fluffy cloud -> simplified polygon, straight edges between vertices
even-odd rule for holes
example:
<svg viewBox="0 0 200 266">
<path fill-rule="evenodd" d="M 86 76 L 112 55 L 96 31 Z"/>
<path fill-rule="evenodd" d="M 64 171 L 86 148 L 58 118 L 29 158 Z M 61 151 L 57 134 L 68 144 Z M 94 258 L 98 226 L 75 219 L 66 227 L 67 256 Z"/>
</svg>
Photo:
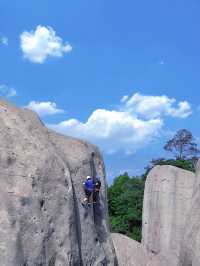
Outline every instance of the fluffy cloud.
<svg viewBox="0 0 200 266">
<path fill-rule="evenodd" d="M 122 150 L 127 154 L 133 153 L 138 149 L 146 145 L 159 135 L 164 124 L 164 119 L 166 115 L 173 117 L 182 118 L 182 119 L 188 117 L 192 111 L 188 102 L 184 101 L 179 103 L 175 106 L 177 100 L 169 98 L 166 96 L 147 96 L 137 93 L 130 97 L 124 96 L 121 100 L 121 105 L 119 109 L 113 110 L 97 109 L 90 115 L 86 122 L 82 122 L 76 119 L 69 119 L 56 124 L 48 124 L 49 127 L 61 133 L 85 139 L 97 144 L 106 152 L 111 153 Z"/>
<path fill-rule="evenodd" d="M 83 123 L 75 119 L 70 119 L 62 122 L 56 125 L 47 125 L 51 128 L 59 132 L 77 137 L 80 137 L 91 141 L 98 144 L 105 150 L 110 153 L 123 149 L 127 152 L 133 151 L 149 142 L 153 137 L 157 135 L 163 124 L 162 120 L 158 119 L 151 119 L 147 121 L 141 120 L 125 112 L 104 110 L 105 109 L 96 109 L 91 115 L 85 123 Z"/>
<path fill-rule="evenodd" d="M 120 99 L 121 103 L 123 103 L 127 101 L 129 97 L 128 95 L 124 95 L 121 99 L 121 101 Z"/>
<path fill-rule="evenodd" d="M 6 37 L 0 37 L 0 43 L 7 46 L 8 44 L 8 38 Z"/>
<path fill-rule="evenodd" d="M 17 95 L 17 93 L 15 89 L 4 84 L 0 85 L 0 95 L 4 97 L 9 98 L 13 97 Z"/>
<path fill-rule="evenodd" d="M 172 108 L 168 111 L 171 116 L 179 118 L 186 118 L 192 114 L 192 110 L 190 105 L 187 101 L 183 101 L 178 103 L 178 108 Z"/>
<path fill-rule="evenodd" d="M 36 30 L 31 32 L 25 31 L 21 34 L 20 38 L 21 42 L 21 48 L 23 52 L 25 58 L 29 60 L 34 63 L 44 63 L 47 58 L 50 57 L 61 57 L 64 55 L 63 54 L 71 52 L 72 48 L 72 46 L 68 43 L 64 43 L 62 39 L 60 37 L 56 36 L 56 32 L 50 27 L 39 26 L 41 25 L 37 26 Z"/>
<path fill-rule="evenodd" d="M 37 114 L 41 116 L 52 115 L 62 113 L 65 111 L 61 109 L 58 109 L 56 103 L 48 101 L 49 102 L 40 102 L 32 101 L 25 107 L 36 112 L 37 113 L 39 113 Z"/>
<path fill-rule="evenodd" d="M 191 115 L 192 111 L 190 104 L 186 101 L 183 101 L 179 102 L 176 106 L 176 101 L 174 98 L 170 98 L 164 95 L 162 96 L 149 96 L 143 95 L 139 93 L 135 93 L 132 97 L 128 98 L 126 95 L 123 102 L 124 104 L 123 109 L 130 113 L 135 114 L 142 117 L 146 119 L 162 117 L 163 116 L 170 116 L 180 118 L 185 118 Z"/>
</svg>

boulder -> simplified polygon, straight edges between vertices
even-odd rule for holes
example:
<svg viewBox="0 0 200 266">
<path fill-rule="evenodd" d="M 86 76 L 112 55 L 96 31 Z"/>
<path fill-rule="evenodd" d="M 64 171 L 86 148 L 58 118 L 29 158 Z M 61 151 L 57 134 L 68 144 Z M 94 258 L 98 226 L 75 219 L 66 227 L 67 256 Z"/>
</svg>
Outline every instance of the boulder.
<svg viewBox="0 0 200 266">
<path fill-rule="evenodd" d="M 146 266 L 150 258 L 147 253 L 147 252 L 141 244 L 133 240 L 126 236 L 117 233 L 113 233 L 112 236 L 113 241 L 118 261 L 118 265 L 121 266 Z"/>
<path fill-rule="evenodd" d="M 195 180 L 195 175 L 191 172 L 175 167 L 165 165 L 167 166 L 157 166 L 151 170 L 147 178 L 146 182 L 144 195 L 143 214 L 142 242 L 146 249 L 154 254 L 164 253 L 173 251 L 178 258 L 179 255 L 180 247 L 185 229 L 186 218 L 191 207 L 191 201 L 193 192 L 193 188 Z"/>
<path fill-rule="evenodd" d="M 188 215 L 185 227 L 184 239 L 183 240 L 181 250 L 181 261 L 180 266 L 199 266 L 200 264 L 200 161 L 199 159 L 197 166 L 196 173 L 196 177 L 193 194 L 193 197 L 189 214 Z"/>
<path fill-rule="evenodd" d="M 0 157 L 0 266 L 38 266 L 99 265 L 117 265 L 114 248 L 108 227 L 108 221 L 106 190 L 105 173 L 102 157 L 96 147 L 84 141 L 60 135 L 46 128 L 35 113 L 29 110 L 18 108 L 7 102 L 0 99 L 0 146 L 1 150 Z M 94 176 L 98 174 L 102 179 L 102 187 L 99 204 L 85 208 L 81 204 L 84 194 L 82 184 L 86 175 Z"/>
<path fill-rule="evenodd" d="M 162 254 L 162 252 L 157 255 L 153 256 L 147 264 L 146 266 L 179 266 L 179 258 L 171 251 L 169 252 L 163 252 Z"/>
</svg>

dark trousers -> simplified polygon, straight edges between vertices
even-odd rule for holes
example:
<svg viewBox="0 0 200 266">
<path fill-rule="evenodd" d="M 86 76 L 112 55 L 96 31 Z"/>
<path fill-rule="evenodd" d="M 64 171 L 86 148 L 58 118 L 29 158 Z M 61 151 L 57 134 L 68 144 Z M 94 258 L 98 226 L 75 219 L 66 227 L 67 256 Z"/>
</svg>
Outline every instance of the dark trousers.
<svg viewBox="0 0 200 266">
<path fill-rule="evenodd" d="M 99 200 L 99 194 L 100 190 L 99 189 L 95 189 L 94 193 L 93 194 L 93 202 L 98 202 Z"/>
<path fill-rule="evenodd" d="M 87 201 L 90 202 L 91 201 L 92 191 L 85 189 L 85 194 L 87 198 Z"/>
</svg>

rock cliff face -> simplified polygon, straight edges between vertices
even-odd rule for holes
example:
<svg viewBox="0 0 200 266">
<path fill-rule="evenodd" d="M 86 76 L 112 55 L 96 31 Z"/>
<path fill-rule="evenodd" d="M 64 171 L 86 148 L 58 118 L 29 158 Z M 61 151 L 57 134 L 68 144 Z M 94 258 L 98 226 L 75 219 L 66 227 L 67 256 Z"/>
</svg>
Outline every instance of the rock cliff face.
<svg viewBox="0 0 200 266">
<path fill-rule="evenodd" d="M 108 216 L 107 209 L 105 175 L 103 162 L 100 154 L 96 147 L 79 140 L 57 134 L 47 129 L 32 111 L 20 109 L 2 100 L 0 100 L 0 107 L 0 193 L 0 266 L 46 266 L 89 265 L 117 265 L 115 254 L 107 223 Z M 86 209 L 80 205 L 84 195 L 82 184 L 86 175 L 95 176 L 97 173 L 102 179 L 102 188 L 100 198 L 100 204 Z"/>
<path fill-rule="evenodd" d="M 200 160 L 198 161 L 196 172 L 196 177 L 193 194 L 193 197 L 189 214 L 188 213 L 187 221 L 185 227 L 184 240 L 183 238 L 181 253 L 181 257 L 180 266 L 199 266 L 200 264 Z"/>
<path fill-rule="evenodd" d="M 125 236 L 120 234 L 114 233 L 112 236 L 118 260 L 119 266 L 147 266 L 147 262 L 151 259 L 144 247 L 139 243 Z"/>
<path fill-rule="evenodd" d="M 146 249 L 154 254 L 165 253 L 171 250 L 179 257 L 180 247 L 185 230 L 186 219 L 191 206 L 195 176 L 193 173 L 171 166 L 156 166 L 148 175 L 145 187 L 143 211 L 143 239 L 142 241 Z"/>
<path fill-rule="evenodd" d="M 142 245 L 120 234 L 112 234 L 112 239 L 109 232 L 108 223 L 107 203 L 105 173 L 102 157 L 96 147 L 84 141 L 64 136 L 47 129 L 42 123 L 36 114 L 29 110 L 18 108 L 0 99 L 0 242 L 0 266 L 118 266 L 200 266 L 200 160 L 197 166 L 197 172 L 196 177 L 193 173 L 171 166 L 157 166 L 148 175 L 145 187 L 143 213 L 143 238 Z M 81 204 L 84 194 L 82 183 L 87 175 L 100 176 L 102 180 L 102 187 L 100 197 L 100 204 L 84 208 Z M 116 249 L 117 259 L 115 254 Z"/>
<path fill-rule="evenodd" d="M 146 181 L 145 187 L 143 211 L 143 236 L 142 245 L 124 236 L 117 234 L 112 234 L 118 260 L 120 266 L 135 266 L 133 265 L 142 266 L 200 266 L 200 179 L 200 160 L 197 165 L 196 175 L 190 172 L 171 166 L 156 166 L 149 174 Z"/>
<path fill-rule="evenodd" d="M 176 254 L 171 251 L 167 252 L 168 251 L 161 253 L 159 253 L 159 254 L 152 257 L 149 261 L 146 266 L 179 266 L 179 259 Z"/>
</svg>

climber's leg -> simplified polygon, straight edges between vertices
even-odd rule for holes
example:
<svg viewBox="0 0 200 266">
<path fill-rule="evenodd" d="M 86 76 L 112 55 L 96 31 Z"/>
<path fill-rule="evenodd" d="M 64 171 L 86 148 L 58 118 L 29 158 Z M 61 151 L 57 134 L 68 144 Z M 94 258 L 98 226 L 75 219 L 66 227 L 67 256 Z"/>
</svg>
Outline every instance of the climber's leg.
<svg viewBox="0 0 200 266">
<path fill-rule="evenodd" d="M 85 194 L 84 203 L 90 203 L 91 201 L 92 192 L 87 190 L 86 188 L 85 190 Z"/>
<path fill-rule="evenodd" d="M 85 207 L 89 206 L 93 204 L 93 193 L 91 191 L 85 190 L 85 197 L 82 203 L 83 206 Z"/>
<path fill-rule="evenodd" d="M 88 197 L 88 203 L 92 203 L 93 201 L 93 193 L 90 191 L 89 190 Z"/>
</svg>

